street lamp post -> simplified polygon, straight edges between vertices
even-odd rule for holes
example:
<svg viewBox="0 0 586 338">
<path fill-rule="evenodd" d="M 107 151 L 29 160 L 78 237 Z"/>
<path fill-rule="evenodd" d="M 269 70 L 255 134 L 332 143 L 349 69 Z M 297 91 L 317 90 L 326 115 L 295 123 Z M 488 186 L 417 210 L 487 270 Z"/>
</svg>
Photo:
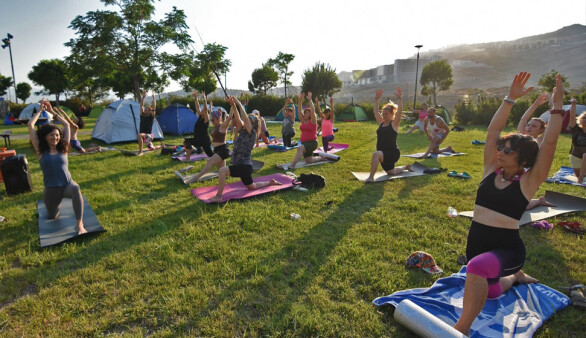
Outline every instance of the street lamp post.
<svg viewBox="0 0 586 338">
<path fill-rule="evenodd" d="M 4 44 L 2 46 L 3 49 L 7 47 L 8 45 L 9 49 L 9 50 L 11 65 L 13 82 L 15 94 L 15 98 L 17 105 L 18 103 L 18 99 L 16 96 L 16 83 L 14 73 L 13 61 L 11 49 L 11 39 L 14 37 L 9 33 L 7 33 L 7 38 L 1 40 Z"/>
<path fill-rule="evenodd" d="M 415 110 L 416 106 L 417 87 L 418 75 L 418 70 L 419 56 L 419 52 L 420 48 L 424 45 L 417 45 L 414 47 L 418 49 L 417 55 L 416 68 L 415 85 L 414 102 L 413 107 L 413 111 Z"/>
</svg>

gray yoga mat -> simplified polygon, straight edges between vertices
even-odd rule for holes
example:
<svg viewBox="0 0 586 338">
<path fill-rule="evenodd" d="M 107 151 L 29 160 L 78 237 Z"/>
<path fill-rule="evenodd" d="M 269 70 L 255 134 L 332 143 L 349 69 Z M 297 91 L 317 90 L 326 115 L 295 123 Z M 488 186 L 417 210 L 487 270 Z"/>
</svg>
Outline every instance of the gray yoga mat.
<svg viewBox="0 0 586 338">
<path fill-rule="evenodd" d="M 55 219 L 48 219 L 48 212 L 42 200 L 38 201 L 37 206 L 39 218 L 38 225 L 40 240 L 40 246 L 45 247 L 55 245 L 79 236 L 85 236 L 92 233 L 98 233 L 106 231 L 100 224 L 87 199 L 83 196 L 84 206 L 84 213 L 83 218 L 84 226 L 88 234 L 78 235 L 77 233 L 75 216 L 72 205 L 72 200 L 69 198 L 64 198 L 61 203 L 59 216 Z"/>
<path fill-rule="evenodd" d="M 546 191 L 545 196 L 547 201 L 557 206 L 554 207 L 539 206 L 524 212 L 520 221 L 520 225 L 522 225 L 534 222 L 570 212 L 586 211 L 586 199 L 579 197 L 551 191 Z M 460 216 L 472 218 L 473 216 L 473 211 L 464 211 L 459 213 Z"/>
<path fill-rule="evenodd" d="M 374 182 L 380 182 L 387 181 L 399 178 L 411 177 L 420 176 L 424 175 L 424 171 L 426 167 L 419 163 L 416 162 L 411 165 L 411 169 L 414 170 L 413 172 L 405 171 L 397 175 L 389 175 L 384 172 L 376 172 L 374 178 Z M 351 172 L 355 177 L 363 183 L 368 178 L 369 174 L 368 172 Z"/>
</svg>

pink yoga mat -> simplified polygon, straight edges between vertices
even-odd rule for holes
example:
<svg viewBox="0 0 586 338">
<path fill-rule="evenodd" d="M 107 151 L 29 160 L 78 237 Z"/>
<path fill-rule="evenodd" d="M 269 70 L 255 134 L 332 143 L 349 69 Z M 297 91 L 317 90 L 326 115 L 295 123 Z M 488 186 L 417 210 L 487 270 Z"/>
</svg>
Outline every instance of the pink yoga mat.
<svg viewBox="0 0 586 338">
<path fill-rule="evenodd" d="M 332 154 L 346 149 L 350 146 L 347 144 L 333 143 L 329 143 L 329 147 L 333 148 L 327 151 L 329 152 L 326 153 Z M 319 147 L 315 152 L 316 153 L 323 152 L 323 147 Z"/>
<path fill-rule="evenodd" d="M 202 154 L 193 154 L 191 155 L 189 160 L 186 160 L 186 156 L 180 156 L 172 157 L 173 160 L 175 160 L 183 162 L 192 162 L 205 159 L 208 159 L 208 156 L 204 153 L 200 153 Z"/>
<path fill-rule="evenodd" d="M 224 189 L 221 203 L 234 199 L 243 199 L 272 192 L 279 190 L 288 189 L 293 187 L 292 182 L 293 178 L 284 174 L 279 173 L 266 176 L 252 178 L 254 182 L 264 182 L 273 179 L 283 184 L 281 185 L 268 186 L 255 190 L 248 190 L 241 181 L 233 183 L 227 184 Z M 208 201 L 215 196 L 217 192 L 217 186 L 212 186 L 208 187 L 203 187 L 190 190 L 192 194 L 205 203 L 212 203 Z"/>
</svg>

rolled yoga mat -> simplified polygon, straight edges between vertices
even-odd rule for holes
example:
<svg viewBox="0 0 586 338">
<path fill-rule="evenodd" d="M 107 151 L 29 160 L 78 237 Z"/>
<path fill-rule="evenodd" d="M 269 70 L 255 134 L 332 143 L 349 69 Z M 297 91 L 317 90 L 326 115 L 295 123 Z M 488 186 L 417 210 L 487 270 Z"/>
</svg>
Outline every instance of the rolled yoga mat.
<svg viewBox="0 0 586 338">
<path fill-rule="evenodd" d="M 443 321 L 428 312 L 407 298 L 399 303 L 394 313 L 394 319 L 407 328 L 421 337 L 467 337 Z"/>
</svg>

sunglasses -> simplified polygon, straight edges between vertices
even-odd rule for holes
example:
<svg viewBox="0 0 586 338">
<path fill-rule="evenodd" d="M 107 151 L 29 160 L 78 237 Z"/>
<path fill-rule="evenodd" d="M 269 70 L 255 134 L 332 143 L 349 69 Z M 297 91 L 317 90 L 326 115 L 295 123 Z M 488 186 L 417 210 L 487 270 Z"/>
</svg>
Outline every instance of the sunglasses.
<svg viewBox="0 0 586 338">
<path fill-rule="evenodd" d="M 503 151 L 505 155 L 508 155 L 516 151 L 511 148 L 508 148 L 503 145 L 498 145 L 497 147 L 497 151 Z"/>
</svg>

